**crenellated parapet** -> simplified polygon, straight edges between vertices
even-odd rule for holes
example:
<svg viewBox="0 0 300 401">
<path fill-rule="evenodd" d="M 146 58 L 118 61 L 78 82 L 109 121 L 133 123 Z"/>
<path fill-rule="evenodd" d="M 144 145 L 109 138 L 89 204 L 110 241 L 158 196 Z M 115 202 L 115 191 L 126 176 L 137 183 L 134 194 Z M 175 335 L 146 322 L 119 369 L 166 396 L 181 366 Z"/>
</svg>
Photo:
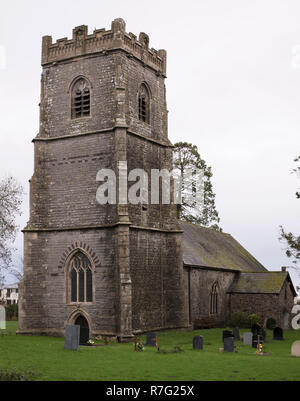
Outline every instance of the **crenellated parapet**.
<svg viewBox="0 0 300 401">
<path fill-rule="evenodd" d="M 166 50 L 161 50 L 149 49 L 149 36 L 143 32 L 139 34 L 139 38 L 132 33 L 126 33 L 125 30 L 126 25 L 124 19 L 118 18 L 113 21 L 111 25 L 111 29 L 107 31 L 104 29 L 96 29 L 92 34 L 88 35 L 88 27 L 84 24 L 73 29 L 72 39 L 65 38 L 59 39 L 53 44 L 51 36 L 44 36 L 42 44 L 42 65 L 91 54 L 101 52 L 105 54 L 109 51 L 117 49 L 124 49 L 129 55 L 137 58 L 144 64 L 152 68 L 163 75 L 166 75 Z"/>
</svg>

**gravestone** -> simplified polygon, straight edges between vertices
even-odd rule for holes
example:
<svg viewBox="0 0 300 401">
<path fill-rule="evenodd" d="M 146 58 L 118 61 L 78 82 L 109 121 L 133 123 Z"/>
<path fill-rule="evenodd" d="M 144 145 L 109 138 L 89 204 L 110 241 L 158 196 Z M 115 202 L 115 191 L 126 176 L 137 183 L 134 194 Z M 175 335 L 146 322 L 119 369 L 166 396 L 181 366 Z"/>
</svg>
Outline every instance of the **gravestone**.
<svg viewBox="0 0 300 401">
<path fill-rule="evenodd" d="M 246 345 L 252 345 L 252 343 L 253 333 L 251 332 L 246 332 L 245 334 L 244 332 L 243 339 L 243 344 Z"/>
<path fill-rule="evenodd" d="M 149 332 L 151 333 L 147 333 L 146 338 L 146 344 L 144 345 L 155 346 L 156 346 L 156 334 L 153 332 Z"/>
<path fill-rule="evenodd" d="M 300 341 L 296 341 L 294 342 L 293 343 L 291 349 L 291 355 L 293 356 L 300 357 Z"/>
<path fill-rule="evenodd" d="M 80 326 L 80 345 L 89 345 L 91 344 L 88 344 L 89 338 L 89 329 L 88 327 L 84 327 Z"/>
<path fill-rule="evenodd" d="M 236 326 L 233 330 L 234 340 L 236 340 L 240 341 L 240 339 L 239 328 L 237 327 Z"/>
<path fill-rule="evenodd" d="M 234 337 L 232 336 L 228 337 L 225 337 L 223 343 L 224 341 L 224 351 L 229 352 L 234 352 Z"/>
<path fill-rule="evenodd" d="M 202 350 L 203 348 L 203 337 L 201 336 L 194 336 L 193 339 L 193 349 L 198 349 Z"/>
<path fill-rule="evenodd" d="M 273 339 L 276 340 L 283 340 L 283 332 L 282 328 L 278 327 L 275 327 L 273 330 Z"/>
<path fill-rule="evenodd" d="M 5 307 L 2 305 L 0 305 L 0 328 L 1 330 L 5 330 L 6 328 L 6 314 Z"/>
<path fill-rule="evenodd" d="M 222 334 L 222 340 L 224 341 L 225 338 L 235 337 L 234 336 L 232 332 L 228 330 L 224 330 Z"/>
<path fill-rule="evenodd" d="M 64 348 L 68 350 L 74 350 L 78 351 L 79 349 L 80 330 L 80 326 L 78 325 L 67 325 L 65 331 L 65 343 Z"/>
<path fill-rule="evenodd" d="M 258 342 L 262 344 L 263 342 L 263 337 L 256 334 L 253 334 L 252 341 L 252 346 L 253 348 L 257 348 Z"/>
</svg>

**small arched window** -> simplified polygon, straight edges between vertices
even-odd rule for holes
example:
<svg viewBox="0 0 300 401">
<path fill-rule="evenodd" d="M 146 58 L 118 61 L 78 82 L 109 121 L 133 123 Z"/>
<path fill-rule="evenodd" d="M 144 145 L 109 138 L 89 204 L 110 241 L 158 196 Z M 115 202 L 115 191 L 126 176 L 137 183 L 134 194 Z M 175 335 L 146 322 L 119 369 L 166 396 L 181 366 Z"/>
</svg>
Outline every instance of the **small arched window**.
<svg viewBox="0 0 300 401">
<path fill-rule="evenodd" d="M 210 314 L 217 314 L 218 312 L 218 292 L 217 283 L 214 283 L 211 290 L 210 297 Z"/>
<path fill-rule="evenodd" d="M 70 274 L 70 284 L 71 302 L 93 302 L 93 293 L 92 289 L 93 283 L 93 279 L 91 263 L 86 255 L 79 250 L 72 258 L 70 262 L 69 268 Z"/>
<path fill-rule="evenodd" d="M 90 86 L 87 80 L 82 77 L 75 81 L 72 88 L 72 118 L 76 118 L 85 117 L 90 115 Z"/>
<path fill-rule="evenodd" d="M 149 124 L 150 120 L 150 99 L 149 92 L 145 84 L 142 84 L 139 91 L 138 102 L 139 120 L 145 122 Z"/>
</svg>

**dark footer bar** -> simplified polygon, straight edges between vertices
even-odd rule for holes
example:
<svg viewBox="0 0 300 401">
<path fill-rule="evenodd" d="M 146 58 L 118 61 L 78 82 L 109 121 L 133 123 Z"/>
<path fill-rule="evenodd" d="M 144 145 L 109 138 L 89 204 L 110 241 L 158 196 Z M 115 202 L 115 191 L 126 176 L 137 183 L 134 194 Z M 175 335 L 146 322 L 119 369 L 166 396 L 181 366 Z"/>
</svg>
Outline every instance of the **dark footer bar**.
<svg viewBox="0 0 300 401">
<path fill-rule="evenodd" d="M 167 397 L 170 399 L 173 397 L 184 399 L 204 399 L 205 391 L 212 391 L 216 395 L 231 394 L 232 388 L 235 392 L 237 389 L 248 390 L 248 384 L 250 392 L 262 390 L 262 386 L 268 386 L 268 390 L 275 395 L 279 390 L 279 386 L 284 387 L 289 386 L 289 391 L 294 386 L 295 391 L 298 387 L 298 382 L 284 381 L 286 382 L 264 381 L 78 381 L 74 382 L 70 381 L 59 381 L 54 384 L 62 387 L 66 386 L 69 393 L 77 394 L 79 390 L 85 390 L 85 386 L 88 391 L 97 394 L 97 399 L 123 399 L 120 397 L 127 397 L 124 399 L 138 399 Z M 47 382 L 43 381 L 35 382 L 24 382 L 19 389 L 14 383 L 14 391 L 22 390 L 22 394 L 27 390 L 32 392 L 35 386 L 47 387 L 49 383 L 52 387 L 54 382 Z M 4 382 L 1 382 L 4 390 L 5 386 L 3 386 Z M 9 386 L 12 383 L 6 382 Z"/>
</svg>

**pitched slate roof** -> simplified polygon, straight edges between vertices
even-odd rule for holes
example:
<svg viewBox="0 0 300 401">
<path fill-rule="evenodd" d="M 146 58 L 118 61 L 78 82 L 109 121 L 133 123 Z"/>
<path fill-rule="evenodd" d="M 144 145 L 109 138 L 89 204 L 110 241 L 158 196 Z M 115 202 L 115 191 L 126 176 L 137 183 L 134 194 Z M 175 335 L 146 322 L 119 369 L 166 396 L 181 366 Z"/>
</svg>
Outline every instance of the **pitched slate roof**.
<svg viewBox="0 0 300 401">
<path fill-rule="evenodd" d="M 227 293 L 238 293 L 275 294 L 279 294 L 286 279 L 288 279 L 290 283 L 291 288 L 295 296 L 297 295 L 292 284 L 290 277 L 288 272 L 276 271 L 267 271 L 269 272 L 240 273 L 233 282 Z"/>
<path fill-rule="evenodd" d="M 230 270 L 234 270 L 248 272 L 264 272 L 268 270 L 259 262 L 229 234 L 202 227 L 198 225 L 184 222 L 180 222 L 181 229 L 184 230 L 183 237 L 183 261 L 184 265 L 198 267 L 206 267 Z"/>
</svg>

